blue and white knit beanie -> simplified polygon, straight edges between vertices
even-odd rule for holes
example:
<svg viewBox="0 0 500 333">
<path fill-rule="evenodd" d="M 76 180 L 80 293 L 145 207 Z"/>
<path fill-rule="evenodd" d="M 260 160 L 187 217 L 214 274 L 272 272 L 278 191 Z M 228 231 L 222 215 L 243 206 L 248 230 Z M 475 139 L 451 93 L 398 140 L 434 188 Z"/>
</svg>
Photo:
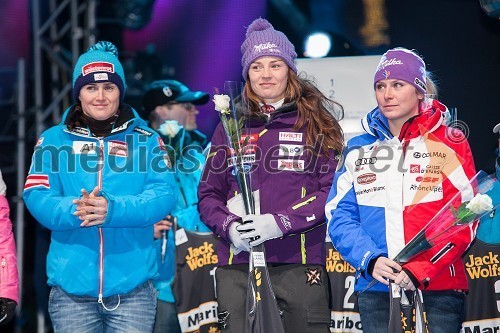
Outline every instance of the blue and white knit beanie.
<svg viewBox="0 0 500 333">
<path fill-rule="evenodd" d="M 78 59 L 73 72 L 73 97 L 75 101 L 78 101 L 80 91 L 82 87 L 90 83 L 107 82 L 112 82 L 118 86 L 120 93 L 120 98 L 122 101 L 125 95 L 126 86 L 125 77 L 122 65 L 118 59 L 118 51 L 115 45 L 110 42 L 104 41 L 99 41 L 88 49 L 86 53 L 82 54 Z"/>
<path fill-rule="evenodd" d="M 275 30 L 273 26 L 266 20 L 262 18 L 258 18 L 251 23 L 246 32 L 246 38 L 241 46 L 242 58 L 241 64 L 243 68 L 242 73 L 243 79 L 247 80 L 250 64 L 258 58 L 265 56 L 272 56 L 281 58 L 296 74 L 297 72 L 297 68 L 294 62 L 297 57 L 294 46 L 289 40 L 283 32 Z"/>
</svg>

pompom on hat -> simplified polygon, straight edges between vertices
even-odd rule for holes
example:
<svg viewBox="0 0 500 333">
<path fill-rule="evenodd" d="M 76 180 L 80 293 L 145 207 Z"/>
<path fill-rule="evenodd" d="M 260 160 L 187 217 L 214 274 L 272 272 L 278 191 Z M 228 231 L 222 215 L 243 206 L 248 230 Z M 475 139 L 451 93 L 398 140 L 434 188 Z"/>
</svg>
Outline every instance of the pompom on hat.
<svg viewBox="0 0 500 333">
<path fill-rule="evenodd" d="M 397 79 L 405 81 L 413 85 L 417 90 L 423 94 L 425 94 L 427 89 L 426 86 L 426 65 L 422 58 L 414 52 L 400 47 L 391 49 L 384 53 L 380 61 L 374 76 L 374 86 L 379 81 L 385 79 Z"/>
<path fill-rule="evenodd" d="M 104 41 L 99 41 L 88 49 L 86 53 L 82 54 L 78 59 L 73 72 L 73 97 L 75 101 L 78 101 L 80 91 L 82 87 L 90 83 L 111 82 L 118 86 L 120 93 L 120 98 L 122 101 L 125 95 L 126 86 L 125 77 L 122 65 L 118 59 L 118 51 L 115 45 L 110 42 Z"/>
<path fill-rule="evenodd" d="M 245 81 L 247 78 L 250 64 L 260 57 L 267 56 L 272 56 L 281 58 L 296 74 L 297 72 L 297 68 L 294 61 L 297 57 L 294 46 L 288 39 L 285 34 L 279 31 L 275 30 L 273 26 L 266 20 L 262 18 L 258 18 L 251 23 L 246 32 L 246 38 L 241 46 L 242 58 L 242 75 Z"/>
</svg>

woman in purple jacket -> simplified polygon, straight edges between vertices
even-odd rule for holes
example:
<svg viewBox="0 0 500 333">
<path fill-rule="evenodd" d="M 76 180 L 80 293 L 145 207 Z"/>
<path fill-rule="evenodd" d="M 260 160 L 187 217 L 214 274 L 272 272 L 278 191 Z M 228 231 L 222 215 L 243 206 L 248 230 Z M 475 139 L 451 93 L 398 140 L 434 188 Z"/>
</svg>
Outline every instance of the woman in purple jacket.
<svg viewBox="0 0 500 333">
<path fill-rule="evenodd" d="M 0 171 L 0 325 L 6 324 L 13 318 L 19 295 L 19 283 L 17 267 L 16 250 L 14 236 L 12 230 L 12 223 L 9 217 L 9 205 L 6 196 L 6 187 Z"/>
<path fill-rule="evenodd" d="M 337 157 L 343 146 L 343 135 L 340 127 L 333 114 L 335 110 L 341 118 L 343 111 L 342 107 L 324 96 L 311 81 L 298 76 L 294 60 L 297 56 L 294 47 L 283 33 L 275 30 L 268 21 L 259 18 L 248 27 L 246 38 L 241 47 L 243 72 L 245 82 L 244 93 L 249 101 L 250 111 L 249 127 L 253 148 L 248 157 L 253 162 L 251 175 L 257 214 L 245 216 L 242 211 L 242 201 L 232 167 L 228 167 L 226 138 L 223 128 L 219 123 L 212 138 L 212 145 L 199 189 L 199 208 L 202 219 L 220 239 L 218 247 L 218 265 L 235 270 L 231 283 L 217 284 L 219 319 L 223 331 L 242 332 L 246 315 L 244 311 L 250 247 L 265 242 L 266 261 L 270 267 L 296 267 L 299 274 L 292 280 L 282 281 L 283 286 L 272 285 L 280 308 L 286 332 L 327 332 L 330 317 L 327 273 L 323 266 L 325 261 L 323 248 L 326 231 L 324 208 L 337 162 Z M 229 301 L 224 301 L 226 291 L 230 294 Z"/>
</svg>

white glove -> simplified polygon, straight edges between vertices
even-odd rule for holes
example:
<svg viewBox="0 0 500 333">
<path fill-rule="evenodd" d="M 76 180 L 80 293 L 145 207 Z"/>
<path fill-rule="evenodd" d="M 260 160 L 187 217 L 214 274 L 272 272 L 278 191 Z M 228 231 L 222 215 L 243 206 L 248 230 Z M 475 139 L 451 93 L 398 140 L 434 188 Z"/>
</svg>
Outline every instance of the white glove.
<svg viewBox="0 0 500 333">
<path fill-rule="evenodd" d="M 7 191 L 6 185 L 3 179 L 1 171 L 0 172 L 0 195 L 1 195 L 5 196 L 6 194 L 6 189 Z"/>
<path fill-rule="evenodd" d="M 250 250 L 249 240 L 244 240 L 241 238 L 241 234 L 237 231 L 237 226 L 238 226 L 242 225 L 238 222 L 234 222 L 230 225 L 229 230 L 229 237 L 232 243 L 231 248 L 232 248 L 235 255 L 241 252 L 241 251 L 245 251 L 249 252 Z"/>
<path fill-rule="evenodd" d="M 243 223 L 237 226 L 236 230 L 241 233 L 241 239 L 245 240 L 247 239 L 251 239 L 250 243 L 249 243 L 251 247 L 261 244 L 267 240 L 277 238 L 283 236 L 283 234 L 276 221 L 273 215 L 269 214 L 257 215 L 250 214 L 243 217 Z"/>
</svg>

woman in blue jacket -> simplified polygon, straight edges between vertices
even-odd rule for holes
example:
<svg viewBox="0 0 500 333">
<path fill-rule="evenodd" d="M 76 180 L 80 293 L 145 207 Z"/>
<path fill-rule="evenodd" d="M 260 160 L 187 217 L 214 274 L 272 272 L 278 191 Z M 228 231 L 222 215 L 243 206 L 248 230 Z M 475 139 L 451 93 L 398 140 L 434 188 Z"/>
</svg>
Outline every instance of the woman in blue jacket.
<svg viewBox="0 0 500 333">
<path fill-rule="evenodd" d="M 73 97 L 78 102 L 65 112 L 62 122 L 44 132 L 38 140 L 24 191 L 25 202 L 32 215 L 44 226 L 51 230 L 51 242 L 47 260 L 48 285 L 52 286 L 49 298 L 49 311 L 55 332 L 152 332 L 156 307 L 156 292 L 150 280 L 158 276 L 156 251 L 153 241 L 153 224 L 169 213 L 175 201 L 177 189 L 168 167 L 170 162 L 162 141 L 154 131 L 148 128 L 131 107 L 122 103 L 126 87 L 122 65 L 118 60 L 116 47 L 108 42 L 99 42 L 78 58 L 73 75 Z"/>
</svg>

